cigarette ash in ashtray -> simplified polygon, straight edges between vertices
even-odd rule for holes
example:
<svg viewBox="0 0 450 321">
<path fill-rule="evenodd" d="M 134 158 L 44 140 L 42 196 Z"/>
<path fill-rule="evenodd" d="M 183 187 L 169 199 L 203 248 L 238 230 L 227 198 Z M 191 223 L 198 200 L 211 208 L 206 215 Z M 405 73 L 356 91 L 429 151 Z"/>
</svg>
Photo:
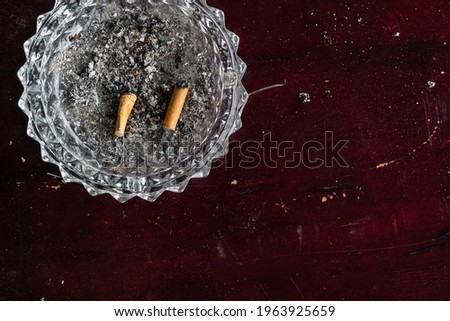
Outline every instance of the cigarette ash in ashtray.
<svg viewBox="0 0 450 321">
<path fill-rule="evenodd" d="M 174 15 L 169 17 L 152 12 L 139 12 L 135 9 L 105 14 L 102 19 L 93 19 L 88 26 L 82 27 L 80 31 L 70 35 L 64 52 L 51 62 L 59 74 L 59 98 L 62 110 L 69 126 L 82 142 L 91 149 L 100 148 L 114 141 L 118 149 L 122 148 L 114 133 L 118 105 L 122 94 L 127 91 L 135 93 L 138 98 L 127 125 L 124 139 L 128 141 L 154 141 L 160 130 L 174 87 L 178 84 L 189 84 L 189 92 L 173 141 L 175 145 L 191 140 L 199 129 L 206 126 L 220 98 L 220 63 L 210 40 L 199 28 L 183 21 L 183 17 Z M 111 159 L 121 152 L 113 149 L 109 150 Z"/>
</svg>

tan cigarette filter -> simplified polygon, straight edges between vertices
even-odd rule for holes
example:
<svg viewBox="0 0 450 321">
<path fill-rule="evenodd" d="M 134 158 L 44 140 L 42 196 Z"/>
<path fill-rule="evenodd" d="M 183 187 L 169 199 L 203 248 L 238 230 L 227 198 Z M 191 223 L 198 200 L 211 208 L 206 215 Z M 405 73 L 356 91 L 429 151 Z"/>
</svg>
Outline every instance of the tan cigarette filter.
<svg viewBox="0 0 450 321">
<path fill-rule="evenodd" d="M 127 93 L 122 95 L 119 106 L 118 115 L 116 125 L 116 130 L 115 135 L 118 137 L 123 137 L 124 135 L 126 126 L 131 113 L 137 100 L 137 96 L 131 93 Z"/>
<path fill-rule="evenodd" d="M 170 129 L 175 131 L 182 111 L 185 103 L 189 88 L 187 87 L 176 86 L 170 102 L 164 122 L 163 127 Z"/>
</svg>

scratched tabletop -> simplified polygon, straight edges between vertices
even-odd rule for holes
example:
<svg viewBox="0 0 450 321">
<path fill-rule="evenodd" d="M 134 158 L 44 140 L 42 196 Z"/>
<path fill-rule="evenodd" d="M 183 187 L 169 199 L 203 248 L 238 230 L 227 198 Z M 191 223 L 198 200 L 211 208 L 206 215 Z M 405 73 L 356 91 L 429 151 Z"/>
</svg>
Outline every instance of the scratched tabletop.
<svg viewBox="0 0 450 321">
<path fill-rule="evenodd" d="M 23 90 L 15 74 L 24 62 L 23 42 L 34 34 L 37 16 L 53 8 L 53 0 L 4 0 L 0 17 L 0 83 L 0 153 L 0 300 L 450 300 L 450 138 L 449 115 L 450 91 L 450 4 L 443 0 L 358 0 L 337 1 L 301 0 L 215 0 L 208 3 L 225 11 L 227 27 L 241 37 L 239 54 L 249 66 L 243 83 L 251 95 L 243 115 L 244 128 L 233 136 L 232 149 L 226 158 L 218 162 L 209 177 L 192 181 L 182 194 L 165 193 L 153 204 L 136 198 L 122 205 L 108 196 L 90 197 L 81 185 L 63 183 L 56 167 L 41 161 L 39 144 L 26 136 L 27 118 L 16 105 Z"/>
</svg>

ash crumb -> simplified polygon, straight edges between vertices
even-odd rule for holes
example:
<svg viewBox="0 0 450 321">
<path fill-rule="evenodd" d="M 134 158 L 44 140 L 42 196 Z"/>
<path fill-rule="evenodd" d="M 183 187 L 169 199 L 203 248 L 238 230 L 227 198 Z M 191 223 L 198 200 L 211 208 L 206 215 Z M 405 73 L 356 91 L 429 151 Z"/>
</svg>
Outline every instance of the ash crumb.
<svg viewBox="0 0 450 321">
<path fill-rule="evenodd" d="M 23 157 L 21 157 L 21 162 L 24 163 L 26 162 L 26 159 Z"/>
<path fill-rule="evenodd" d="M 310 96 L 308 93 L 303 93 L 303 92 L 298 94 L 298 98 L 301 103 L 309 103 L 311 101 Z"/>
<path fill-rule="evenodd" d="M 435 88 L 436 84 L 436 83 L 432 81 L 428 81 L 426 84 L 426 86 L 428 89 L 432 89 Z"/>
<path fill-rule="evenodd" d="M 328 200 L 329 199 L 328 198 L 326 196 L 322 197 L 322 201 L 321 199 L 322 203 L 326 203 Z"/>
<path fill-rule="evenodd" d="M 79 40 L 80 39 L 80 35 L 78 34 L 70 36 L 69 37 L 69 41 L 71 42 L 75 42 Z"/>
<path fill-rule="evenodd" d="M 9 141 L 9 146 L 12 146 L 13 145 L 13 141 Z"/>
<path fill-rule="evenodd" d="M 238 185 L 238 181 L 236 180 L 232 180 L 234 181 L 230 182 L 230 185 Z"/>
</svg>

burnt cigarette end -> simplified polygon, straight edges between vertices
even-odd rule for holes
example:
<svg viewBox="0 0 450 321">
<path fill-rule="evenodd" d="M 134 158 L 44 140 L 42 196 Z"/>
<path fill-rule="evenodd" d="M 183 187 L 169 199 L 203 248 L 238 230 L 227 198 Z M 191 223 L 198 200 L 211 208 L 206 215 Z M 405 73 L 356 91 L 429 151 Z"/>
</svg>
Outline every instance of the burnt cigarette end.
<svg viewBox="0 0 450 321">
<path fill-rule="evenodd" d="M 117 120 L 116 124 L 116 128 L 115 135 L 118 137 L 123 137 L 124 135 L 126 126 L 131 113 L 137 100 L 137 96 L 134 93 L 129 92 L 122 94 L 120 101 Z"/>
<path fill-rule="evenodd" d="M 183 88 L 188 88 L 189 86 L 189 84 L 185 81 L 181 82 L 179 82 L 178 81 L 177 86 Z"/>
<path fill-rule="evenodd" d="M 163 127 L 171 130 L 175 131 L 185 103 L 189 89 L 186 83 L 185 87 L 178 85 L 176 86 L 173 93 L 172 98 L 169 105 L 165 119 L 163 123 Z"/>
</svg>

